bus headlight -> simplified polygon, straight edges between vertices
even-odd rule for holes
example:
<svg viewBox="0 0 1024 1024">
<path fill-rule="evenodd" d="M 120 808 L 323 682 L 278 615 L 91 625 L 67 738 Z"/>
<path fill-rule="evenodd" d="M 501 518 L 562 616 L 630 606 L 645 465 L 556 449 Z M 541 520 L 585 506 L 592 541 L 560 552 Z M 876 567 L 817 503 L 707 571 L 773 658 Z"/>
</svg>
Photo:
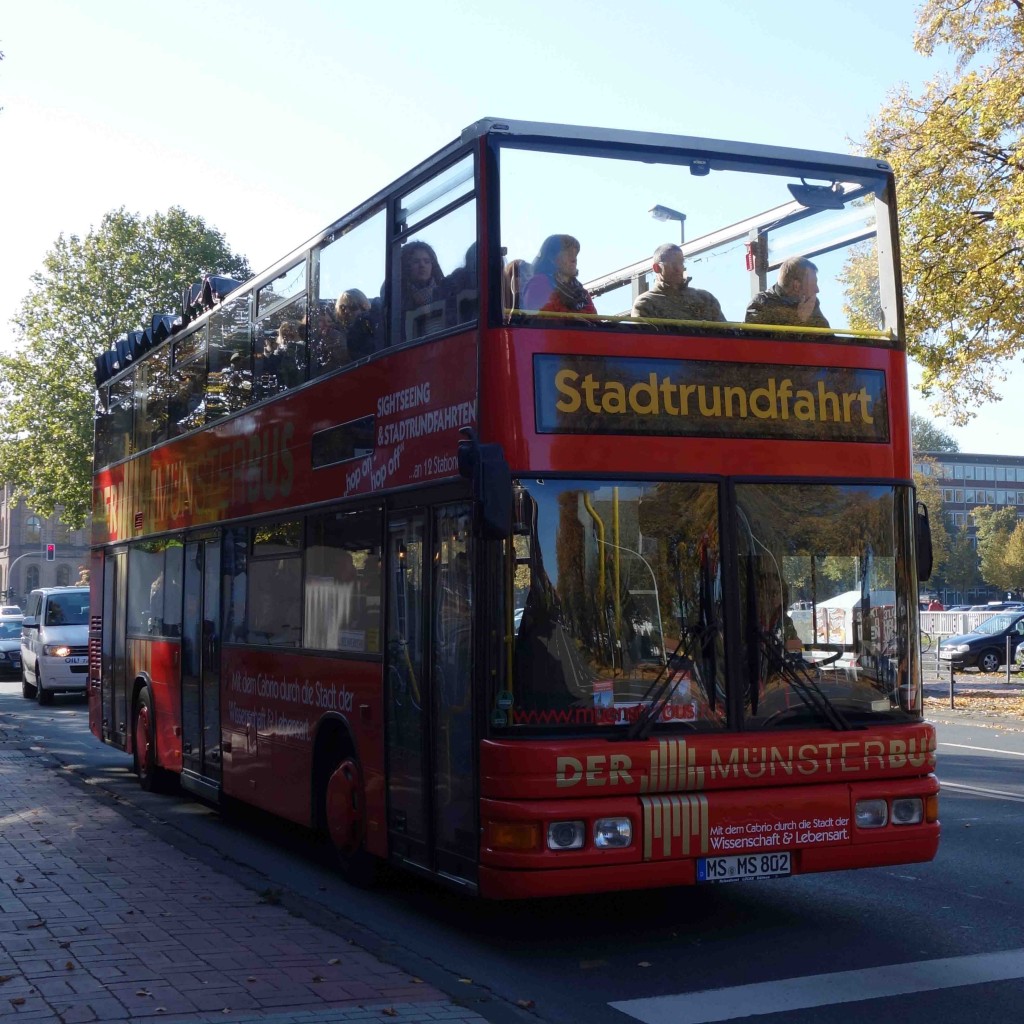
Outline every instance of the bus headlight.
<svg viewBox="0 0 1024 1024">
<path fill-rule="evenodd" d="M 885 799 L 866 799 L 857 801 L 855 808 L 855 820 L 857 827 L 867 829 L 884 827 L 888 819 L 887 805 Z"/>
<path fill-rule="evenodd" d="M 594 823 L 594 845 L 598 848 L 619 848 L 628 847 L 632 840 L 632 826 L 629 817 L 612 817 L 599 819 Z"/>
<path fill-rule="evenodd" d="M 900 798 L 892 800 L 892 825 L 901 825 L 920 824 L 923 819 L 923 801 L 919 798 Z"/>
<path fill-rule="evenodd" d="M 583 821 L 564 821 L 549 823 L 547 829 L 547 845 L 550 850 L 572 850 L 582 848 L 584 844 L 585 826 Z"/>
</svg>

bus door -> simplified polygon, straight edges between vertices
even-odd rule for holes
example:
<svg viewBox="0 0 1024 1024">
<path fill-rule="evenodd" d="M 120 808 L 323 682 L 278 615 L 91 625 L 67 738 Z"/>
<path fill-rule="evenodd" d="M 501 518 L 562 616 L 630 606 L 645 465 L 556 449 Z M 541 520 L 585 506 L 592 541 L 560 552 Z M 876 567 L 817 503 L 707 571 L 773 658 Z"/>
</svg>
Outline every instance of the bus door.
<svg viewBox="0 0 1024 1024">
<path fill-rule="evenodd" d="M 470 504 L 461 502 L 424 509 L 393 511 L 389 517 L 386 571 L 388 591 L 386 689 L 389 809 L 389 847 L 406 861 L 452 877 L 475 882 L 478 856 L 476 764 L 472 694 L 473 606 Z"/>
<path fill-rule="evenodd" d="M 220 536 L 212 535 L 188 539 L 185 546 L 185 564 L 183 586 L 184 608 L 182 625 L 181 700 L 183 782 L 187 787 L 189 775 L 218 784 L 221 778 L 220 714 Z"/>
<path fill-rule="evenodd" d="M 103 594 L 101 716 L 103 739 L 122 749 L 126 748 L 129 723 L 128 688 L 126 684 L 126 650 L 127 580 L 127 550 L 122 548 L 106 552 L 104 564 Z"/>
</svg>

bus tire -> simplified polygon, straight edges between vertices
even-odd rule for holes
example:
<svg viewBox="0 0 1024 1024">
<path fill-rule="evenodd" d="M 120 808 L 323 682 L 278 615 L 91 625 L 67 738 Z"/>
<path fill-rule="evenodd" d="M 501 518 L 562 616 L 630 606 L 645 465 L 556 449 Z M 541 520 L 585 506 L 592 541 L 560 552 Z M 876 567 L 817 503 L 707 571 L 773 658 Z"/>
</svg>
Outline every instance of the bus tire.
<svg viewBox="0 0 1024 1024">
<path fill-rule="evenodd" d="M 362 887 L 371 887 L 376 880 L 378 860 L 365 850 L 366 821 L 365 791 L 359 762 L 354 755 L 348 755 L 329 772 L 322 787 L 322 823 L 325 834 L 331 845 L 337 869 L 349 883 Z"/>
<path fill-rule="evenodd" d="M 142 789 L 148 792 L 162 792 L 165 788 L 165 773 L 157 766 L 156 755 L 156 724 L 151 693 L 148 687 L 144 687 L 138 694 L 133 717 L 133 766 Z"/>
<path fill-rule="evenodd" d="M 27 670 L 23 662 L 21 673 L 22 696 L 26 699 L 34 699 L 36 694 L 36 687 L 28 682 Z"/>
</svg>

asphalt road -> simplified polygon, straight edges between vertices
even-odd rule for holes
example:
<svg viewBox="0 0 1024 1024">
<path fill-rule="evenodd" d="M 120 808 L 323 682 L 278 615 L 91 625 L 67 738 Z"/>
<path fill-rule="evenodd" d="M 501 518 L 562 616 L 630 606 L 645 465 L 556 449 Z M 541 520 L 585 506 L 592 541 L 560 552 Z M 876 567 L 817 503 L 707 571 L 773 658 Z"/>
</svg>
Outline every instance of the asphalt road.
<svg viewBox="0 0 1024 1024">
<path fill-rule="evenodd" d="M 850 1024 L 893 1019 L 912 1024 L 1018 1019 L 1024 995 L 1024 721 L 938 719 L 943 836 L 938 858 L 930 864 L 754 883 L 497 905 L 461 898 L 415 879 L 389 872 L 381 889 L 365 893 L 342 883 L 303 833 L 253 815 L 228 815 L 185 798 L 151 796 L 140 791 L 129 773 L 131 759 L 96 742 L 88 732 L 85 704 L 65 701 L 44 709 L 21 699 L 18 684 L 0 683 L 0 713 L 17 713 L 36 744 L 75 769 L 79 779 L 116 793 L 126 812 L 142 826 L 212 862 L 227 862 L 253 886 L 279 888 L 296 910 L 323 924 L 354 921 L 361 945 L 471 1003 L 474 1009 L 495 1023 L 530 1018 L 552 1023 L 625 1024 L 633 1019 L 659 1024 L 747 1019 L 763 1024 Z"/>
</svg>

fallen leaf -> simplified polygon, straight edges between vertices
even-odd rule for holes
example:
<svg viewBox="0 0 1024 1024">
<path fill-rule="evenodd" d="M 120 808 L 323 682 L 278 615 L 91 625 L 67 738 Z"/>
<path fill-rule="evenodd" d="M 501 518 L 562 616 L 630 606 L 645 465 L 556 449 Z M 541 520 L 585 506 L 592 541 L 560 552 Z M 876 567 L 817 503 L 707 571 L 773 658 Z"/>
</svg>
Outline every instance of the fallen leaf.
<svg viewBox="0 0 1024 1024">
<path fill-rule="evenodd" d="M 330 965 L 337 965 L 341 962 L 339 958 L 334 958 L 328 961 L 329 966 Z"/>
<path fill-rule="evenodd" d="M 46 921 L 47 920 L 43 919 L 38 921 L 31 924 L 27 925 L 27 928 L 32 929 L 43 927 L 46 925 Z"/>
<path fill-rule="evenodd" d="M 472 979 L 466 978 L 461 978 L 460 977 L 459 982 L 463 984 L 473 984 L 473 983 Z"/>
<path fill-rule="evenodd" d="M 424 983 L 423 979 L 416 977 L 411 978 L 413 984 L 422 984 Z"/>
<path fill-rule="evenodd" d="M 393 1008 L 389 1007 L 381 1010 L 381 1013 L 386 1016 L 393 1017 L 398 1017 L 398 1011 Z"/>
<path fill-rule="evenodd" d="M 247 982 L 252 983 L 256 982 L 257 979 L 253 976 L 248 976 L 246 979 Z"/>
<path fill-rule="evenodd" d="M 64 941 L 59 943 L 59 947 L 63 949 L 70 948 L 70 941 Z"/>
<path fill-rule="evenodd" d="M 15 881 L 19 883 L 25 882 L 24 881 L 24 877 L 19 874 L 19 875 L 16 876 Z"/>
<path fill-rule="evenodd" d="M 24 1005 L 26 1001 L 24 997 L 15 997 L 10 1000 L 11 1004 L 15 1006 L 19 1006 Z"/>
<path fill-rule="evenodd" d="M 68 960 L 65 964 L 65 970 L 71 971 L 75 969 L 74 963 Z"/>
<path fill-rule="evenodd" d="M 151 993 L 143 988 L 136 991 L 135 995 L 142 997 L 151 997 Z"/>
<path fill-rule="evenodd" d="M 638 963 L 638 966 L 641 967 L 646 968 L 651 966 L 651 962 L 643 961 Z"/>
<path fill-rule="evenodd" d="M 533 1000 L 527 999 L 520 999 L 516 1001 L 516 1005 L 522 1008 L 526 1009 L 530 1009 L 534 1008 L 535 1004 Z"/>
<path fill-rule="evenodd" d="M 313 975 L 312 981 L 315 983 L 323 982 L 324 978 L 319 975 Z"/>
<path fill-rule="evenodd" d="M 15 976 L 11 975 L 0 975 L 0 984 L 3 984 L 10 980 Z"/>
</svg>

